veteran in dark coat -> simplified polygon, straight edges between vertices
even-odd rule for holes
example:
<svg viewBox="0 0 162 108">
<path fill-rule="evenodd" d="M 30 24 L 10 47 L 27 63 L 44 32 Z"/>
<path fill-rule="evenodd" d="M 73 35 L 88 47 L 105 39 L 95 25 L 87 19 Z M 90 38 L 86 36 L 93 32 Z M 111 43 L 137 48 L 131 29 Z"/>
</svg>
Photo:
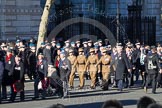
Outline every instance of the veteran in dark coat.
<svg viewBox="0 0 162 108">
<path fill-rule="evenodd" d="M 36 67 L 36 63 L 37 65 L 36 60 L 37 62 L 36 58 L 37 60 L 36 54 L 36 50 L 34 46 L 33 48 L 32 46 L 31 51 L 28 57 L 29 73 L 28 71 L 28 74 L 30 79 L 32 80 L 32 76 L 35 80 L 36 74 L 35 76 Z"/>
<path fill-rule="evenodd" d="M 141 47 L 139 42 L 135 44 L 136 46 L 135 50 L 133 50 L 132 55 L 132 60 L 133 64 L 135 67 L 134 71 L 133 69 L 133 74 L 135 74 L 136 78 L 136 82 L 139 78 L 140 73 L 139 75 L 140 61 L 140 53 L 141 55 L 140 47 Z"/>
<path fill-rule="evenodd" d="M 37 64 L 36 69 L 36 74 L 35 72 L 36 76 L 36 77 L 34 81 L 34 95 L 33 100 L 40 98 L 39 97 L 38 85 L 41 80 L 42 86 L 42 90 L 41 95 L 42 93 L 42 99 L 45 99 L 45 95 L 46 95 L 44 83 L 45 83 L 47 76 L 48 72 L 47 74 L 48 70 L 48 66 L 47 62 L 44 58 L 43 54 L 41 52 L 38 56 Z"/>
<path fill-rule="evenodd" d="M 0 104 L 1 102 L 1 90 L 2 80 L 4 69 L 4 65 L 1 58 L 2 58 L 2 55 L 0 55 Z"/>
<path fill-rule="evenodd" d="M 13 73 L 14 61 L 14 56 L 12 54 L 12 50 L 11 49 L 7 49 L 7 51 L 4 66 L 5 64 L 4 70 L 2 82 L 2 98 L 5 99 L 7 98 L 7 93 L 6 86 L 10 86 L 13 82 L 13 78 L 11 77 L 13 77 Z"/>
<path fill-rule="evenodd" d="M 23 62 L 22 62 L 20 57 L 18 56 L 15 57 L 14 67 L 12 68 L 14 68 L 13 71 L 13 83 L 15 83 L 19 81 L 19 82 L 22 84 L 18 86 L 22 86 L 22 89 L 24 87 L 24 82 L 25 78 L 24 77 L 25 71 L 24 70 L 24 66 Z M 13 85 L 12 83 L 11 90 L 11 94 L 10 101 L 13 102 L 14 102 L 16 97 L 17 93 L 18 92 L 14 91 Z M 21 90 L 20 93 L 20 100 L 23 101 L 24 101 L 24 89 Z"/>
<path fill-rule="evenodd" d="M 115 68 L 116 66 L 116 73 L 115 77 L 117 81 L 118 85 L 118 88 L 121 92 L 123 88 L 123 83 L 124 73 L 128 71 L 129 72 L 131 72 L 131 67 L 128 61 L 127 55 L 126 54 L 123 50 L 123 48 L 121 44 L 122 43 L 118 43 L 116 47 L 117 47 L 117 62 Z"/>
<path fill-rule="evenodd" d="M 147 53 L 149 54 L 146 56 L 144 63 L 145 61 L 145 67 L 147 74 L 146 83 L 146 87 L 145 85 L 144 90 L 146 93 L 150 83 L 152 84 L 152 93 L 155 94 L 156 94 L 157 79 L 157 77 L 158 73 L 162 73 L 162 70 L 160 65 L 158 56 L 156 52 L 156 48 L 155 46 L 151 46 L 151 53 Z"/>
<path fill-rule="evenodd" d="M 68 83 L 69 77 L 71 70 L 71 65 L 70 60 L 65 57 L 65 53 L 63 52 L 61 52 L 60 57 L 61 58 L 59 64 L 59 66 L 60 78 L 63 83 L 63 98 L 67 97 L 68 93 Z"/>
<path fill-rule="evenodd" d="M 48 65 L 52 65 L 52 61 L 51 57 L 52 59 L 51 48 L 50 43 L 47 43 L 46 46 L 43 51 L 44 59 L 46 59 L 48 64 Z"/>
</svg>

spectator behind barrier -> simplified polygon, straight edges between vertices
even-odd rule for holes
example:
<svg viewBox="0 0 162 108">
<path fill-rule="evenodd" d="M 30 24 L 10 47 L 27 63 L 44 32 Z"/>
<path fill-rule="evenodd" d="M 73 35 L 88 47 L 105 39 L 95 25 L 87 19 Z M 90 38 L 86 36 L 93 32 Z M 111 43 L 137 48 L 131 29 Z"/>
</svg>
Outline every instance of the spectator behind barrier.
<svg viewBox="0 0 162 108">
<path fill-rule="evenodd" d="M 102 106 L 102 108 L 123 108 L 123 106 L 119 101 L 115 100 L 109 100 L 105 102 L 104 103 Z"/>
<path fill-rule="evenodd" d="M 47 108 L 65 108 L 65 106 L 61 104 L 55 104 L 49 107 Z"/>
<path fill-rule="evenodd" d="M 147 107 L 148 108 L 162 108 L 162 105 L 158 104 L 154 103 L 156 104 L 152 104 Z"/>
<path fill-rule="evenodd" d="M 140 98 L 137 104 L 137 108 L 146 108 L 151 104 L 155 103 L 157 102 L 153 99 L 149 97 L 145 96 L 144 96 Z"/>
</svg>

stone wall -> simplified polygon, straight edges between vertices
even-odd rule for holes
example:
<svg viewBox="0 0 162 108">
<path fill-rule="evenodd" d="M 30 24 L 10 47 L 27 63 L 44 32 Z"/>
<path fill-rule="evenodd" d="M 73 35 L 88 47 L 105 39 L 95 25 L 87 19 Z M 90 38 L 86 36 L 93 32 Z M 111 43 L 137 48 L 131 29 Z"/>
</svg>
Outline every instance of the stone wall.
<svg viewBox="0 0 162 108">
<path fill-rule="evenodd" d="M 161 11 L 161 4 L 162 0 L 146 0 L 144 4 L 143 15 L 146 16 L 156 16 L 156 38 L 157 42 L 162 42 L 162 38 L 161 23 L 161 17 L 160 19 Z"/>
<path fill-rule="evenodd" d="M 162 6 L 162 0 L 143 0 L 145 1 L 143 5 L 143 9 L 142 14 L 144 16 L 156 16 L 156 38 L 157 42 L 162 42 L 162 29 L 160 25 L 161 23 L 160 15 L 162 12 L 161 7 L 162 9 L 161 4 Z M 117 0 L 106 0 L 106 9 L 107 15 L 116 15 L 117 11 Z M 131 5 L 132 4 L 132 0 L 120 0 L 120 12 L 122 16 L 126 16 L 128 15 L 127 6 L 127 5 Z"/>
<path fill-rule="evenodd" d="M 38 31 L 41 15 L 42 11 L 40 7 L 40 0 L 1 0 L 0 5 L 0 32 L 1 30 L 0 38 L 1 40 L 10 39 L 15 39 L 15 36 L 17 36 L 25 38 L 29 38 L 32 36 L 36 36 L 38 35 Z"/>
<path fill-rule="evenodd" d="M 111 15 L 110 16 L 112 15 L 113 16 L 117 14 L 117 0 L 106 0 L 106 9 L 107 15 Z M 128 15 L 127 6 L 129 4 L 130 4 L 129 0 L 120 0 L 120 12 L 122 16 L 127 16 Z"/>
</svg>

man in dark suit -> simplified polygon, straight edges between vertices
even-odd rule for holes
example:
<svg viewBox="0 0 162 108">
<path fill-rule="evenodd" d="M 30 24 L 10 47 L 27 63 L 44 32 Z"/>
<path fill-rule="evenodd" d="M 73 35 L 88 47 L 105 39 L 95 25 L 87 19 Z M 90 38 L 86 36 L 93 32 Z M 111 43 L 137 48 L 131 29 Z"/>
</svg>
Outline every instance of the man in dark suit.
<svg viewBox="0 0 162 108">
<path fill-rule="evenodd" d="M 41 80 L 42 86 L 42 93 L 41 91 L 42 95 L 42 99 L 46 99 L 45 98 L 46 93 L 45 95 L 45 89 L 44 84 L 46 80 L 47 76 L 48 67 L 47 62 L 44 58 L 43 54 L 41 53 L 38 55 L 38 59 L 36 69 L 36 74 L 35 72 L 36 76 L 36 77 L 34 81 L 34 96 L 33 100 L 38 99 L 36 98 L 40 98 L 39 97 L 38 85 Z"/>
<path fill-rule="evenodd" d="M 133 69 L 133 75 L 134 73 L 136 77 L 136 81 L 138 81 L 139 77 L 140 73 L 139 75 L 140 61 L 140 55 L 141 53 L 140 48 L 141 46 L 139 42 L 138 42 L 134 45 L 136 45 L 136 47 L 134 51 L 132 53 L 132 58 L 133 64 L 135 69 Z"/>
<path fill-rule="evenodd" d="M 60 78 L 63 84 L 63 95 L 62 93 L 63 97 L 63 98 L 67 97 L 68 93 L 68 81 L 71 70 L 71 64 L 69 60 L 65 57 L 65 53 L 63 52 L 61 52 L 60 57 L 61 58 L 59 64 L 59 66 Z"/>
<path fill-rule="evenodd" d="M 14 61 L 14 57 L 12 53 L 12 51 L 9 47 L 6 52 L 7 52 L 6 55 L 5 61 L 4 66 L 5 64 L 4 71 L 2 81 L 2 95 L 3 99 L 7 99 L 7 90 L 6 86 L 10 86 L 13 82 L 12 78 L 13 74 Z"/>
<path fill-rule="evenodd" d="M 46 46 L 43 51 L 44 59 L 45 59 L 47 60 L 47 64 L 50 65 L 52 65 L 52 61 L 51 56 L 52 58 L 51 49 L 51 44 L 49 43 L 47 43 Z"/>
<path fill-rule="evenodd" d="M 148 54 L 145 59 L 145 66 L 147 74 L 146 83 L 146 87 L 145 85 L 144 90 L 147 94 L 147 90 L 150 83 L 152 83 L 152 93 L 155 94 L 156 92 L 157 79 L 158 71 L 160 72 L 158 73 L 162 73 L 162 70 L 160 65 L 158 56 L 156 52 L 156 48 L 155 46 L 151 46 L 151 52 L 149 53 Z"/>
<path fill-rule="evenodd" d="M 13 102 L 14 102 L 17 94 L 16 90 L 15 92 L 14 90 L 15 86 L 14 88 L 13 85 L 15 82 L 20 81 L 23 87 L 24 87 L 24 80 L 25 80 L 24 73 L 25 75 L 24 70 L 24 66 L 23 62 L 22 62 L 20 57 L 17 55 L 16 55 L 13 69 L 13 83 L 11 86 L 11 94 L 10 101 Z M 25 96 L 24 93 L 24 88 L 20 91 L 20 101 L 24 101 Z"/>
<path fill-rule="evenodd" d="M 131 68 L 129 63 L 128 60 L 126 53 L 123 51 L 123 47 L 121 43 L 117 43 L 117 47 L 116 45 L 117 51 L 117 56 L 116 71 L 116 76 L 115 77 L 117 81 L 119 91 L 122 91 L 123 87 L 123 80 L 125 72 L 127 72 L 128 69 L 128 72 L 131 72 Z"/>
<path fill-rule="evenodd" d="M 2 55 L 0 55 L 0 104 L 1 102 L 1 88 L 2 80 L 4 69 L 4 65 L 1 58 L 2 58 Z"/>
<path fill-rule="evenodd" d="M 29 70 L 28 75 L 30 79 L 31 81 L 32 79 L 32 75 L 35 80 L 35 75 L 34 74 L 36 70 L 36 61 L 37 63 L 36 58 L 37 60 L 36 53 L 36 48 L 34 45 L 32 48 L 31 46 L 31 51 L 29 55 L 27 61 L 28 59 Z"/>
</svg>

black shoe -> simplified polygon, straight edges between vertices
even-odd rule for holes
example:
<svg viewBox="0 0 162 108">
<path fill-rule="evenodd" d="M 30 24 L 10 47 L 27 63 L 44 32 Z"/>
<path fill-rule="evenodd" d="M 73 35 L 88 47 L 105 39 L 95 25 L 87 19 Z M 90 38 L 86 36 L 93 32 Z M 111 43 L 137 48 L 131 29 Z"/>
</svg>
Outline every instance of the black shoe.
<svg viewBox="0 0 162 108">
<path fill-rule="evenodd" d="M 83 89 L 84 88 L 79 86 L 78 90 L 79 89 Z"/>
<path fill-rule="evenodd" d="M 118 89 L 119 92 L 122 92 L 124 90 L 122 89 Z"/>
<path fill-rule="evenodd" d="M 70 89 L 74 89 L 74 87 L 72 86 L 70 86 Z"/>
<path fill-rule="evenodd" d="M 151 93 L 156 94 L 158 94 L 154 91 Z"/>
<path fill-rule="evenodd" d="M 47 98 L 43 97 L 40 99 L 44 100 Z"/>
<path fill-rule="evenodd" d="M 91 89 L 95 89 L 95 86 L 90 86 Z"/>
<path fill-rule="evenodd" d="M 16 101 L 13 99 L 8 100 L 11 102 L 12 102 Z"/>
<path fill-rule="evenodd" d="M 68 96 L 63 96 L 62 99 L 68 98 Z"/>
<path fill-rule="evenodd" d="M 162 88 L 162 85 L 158 84 L 157 88 Z"/>
<path fill-rule="evenodd" d="M 8 98 L 6 97 L 2 97 L 2 100 L 6 100 Z"/>
<path fill-rule="evenodd" d="M 33 97 L 32 100 L 36 100 L 40 97 Z"/>
<path fill-rule="evenodd" d="M 24 102 L 24 99 L 20 99 L 21 102 Z"/>
<path fill-rule="evenodd" d="M 117 86 L 115 85 L 110 86 L 113 88 L 117 88 Z"/>
</svg>

